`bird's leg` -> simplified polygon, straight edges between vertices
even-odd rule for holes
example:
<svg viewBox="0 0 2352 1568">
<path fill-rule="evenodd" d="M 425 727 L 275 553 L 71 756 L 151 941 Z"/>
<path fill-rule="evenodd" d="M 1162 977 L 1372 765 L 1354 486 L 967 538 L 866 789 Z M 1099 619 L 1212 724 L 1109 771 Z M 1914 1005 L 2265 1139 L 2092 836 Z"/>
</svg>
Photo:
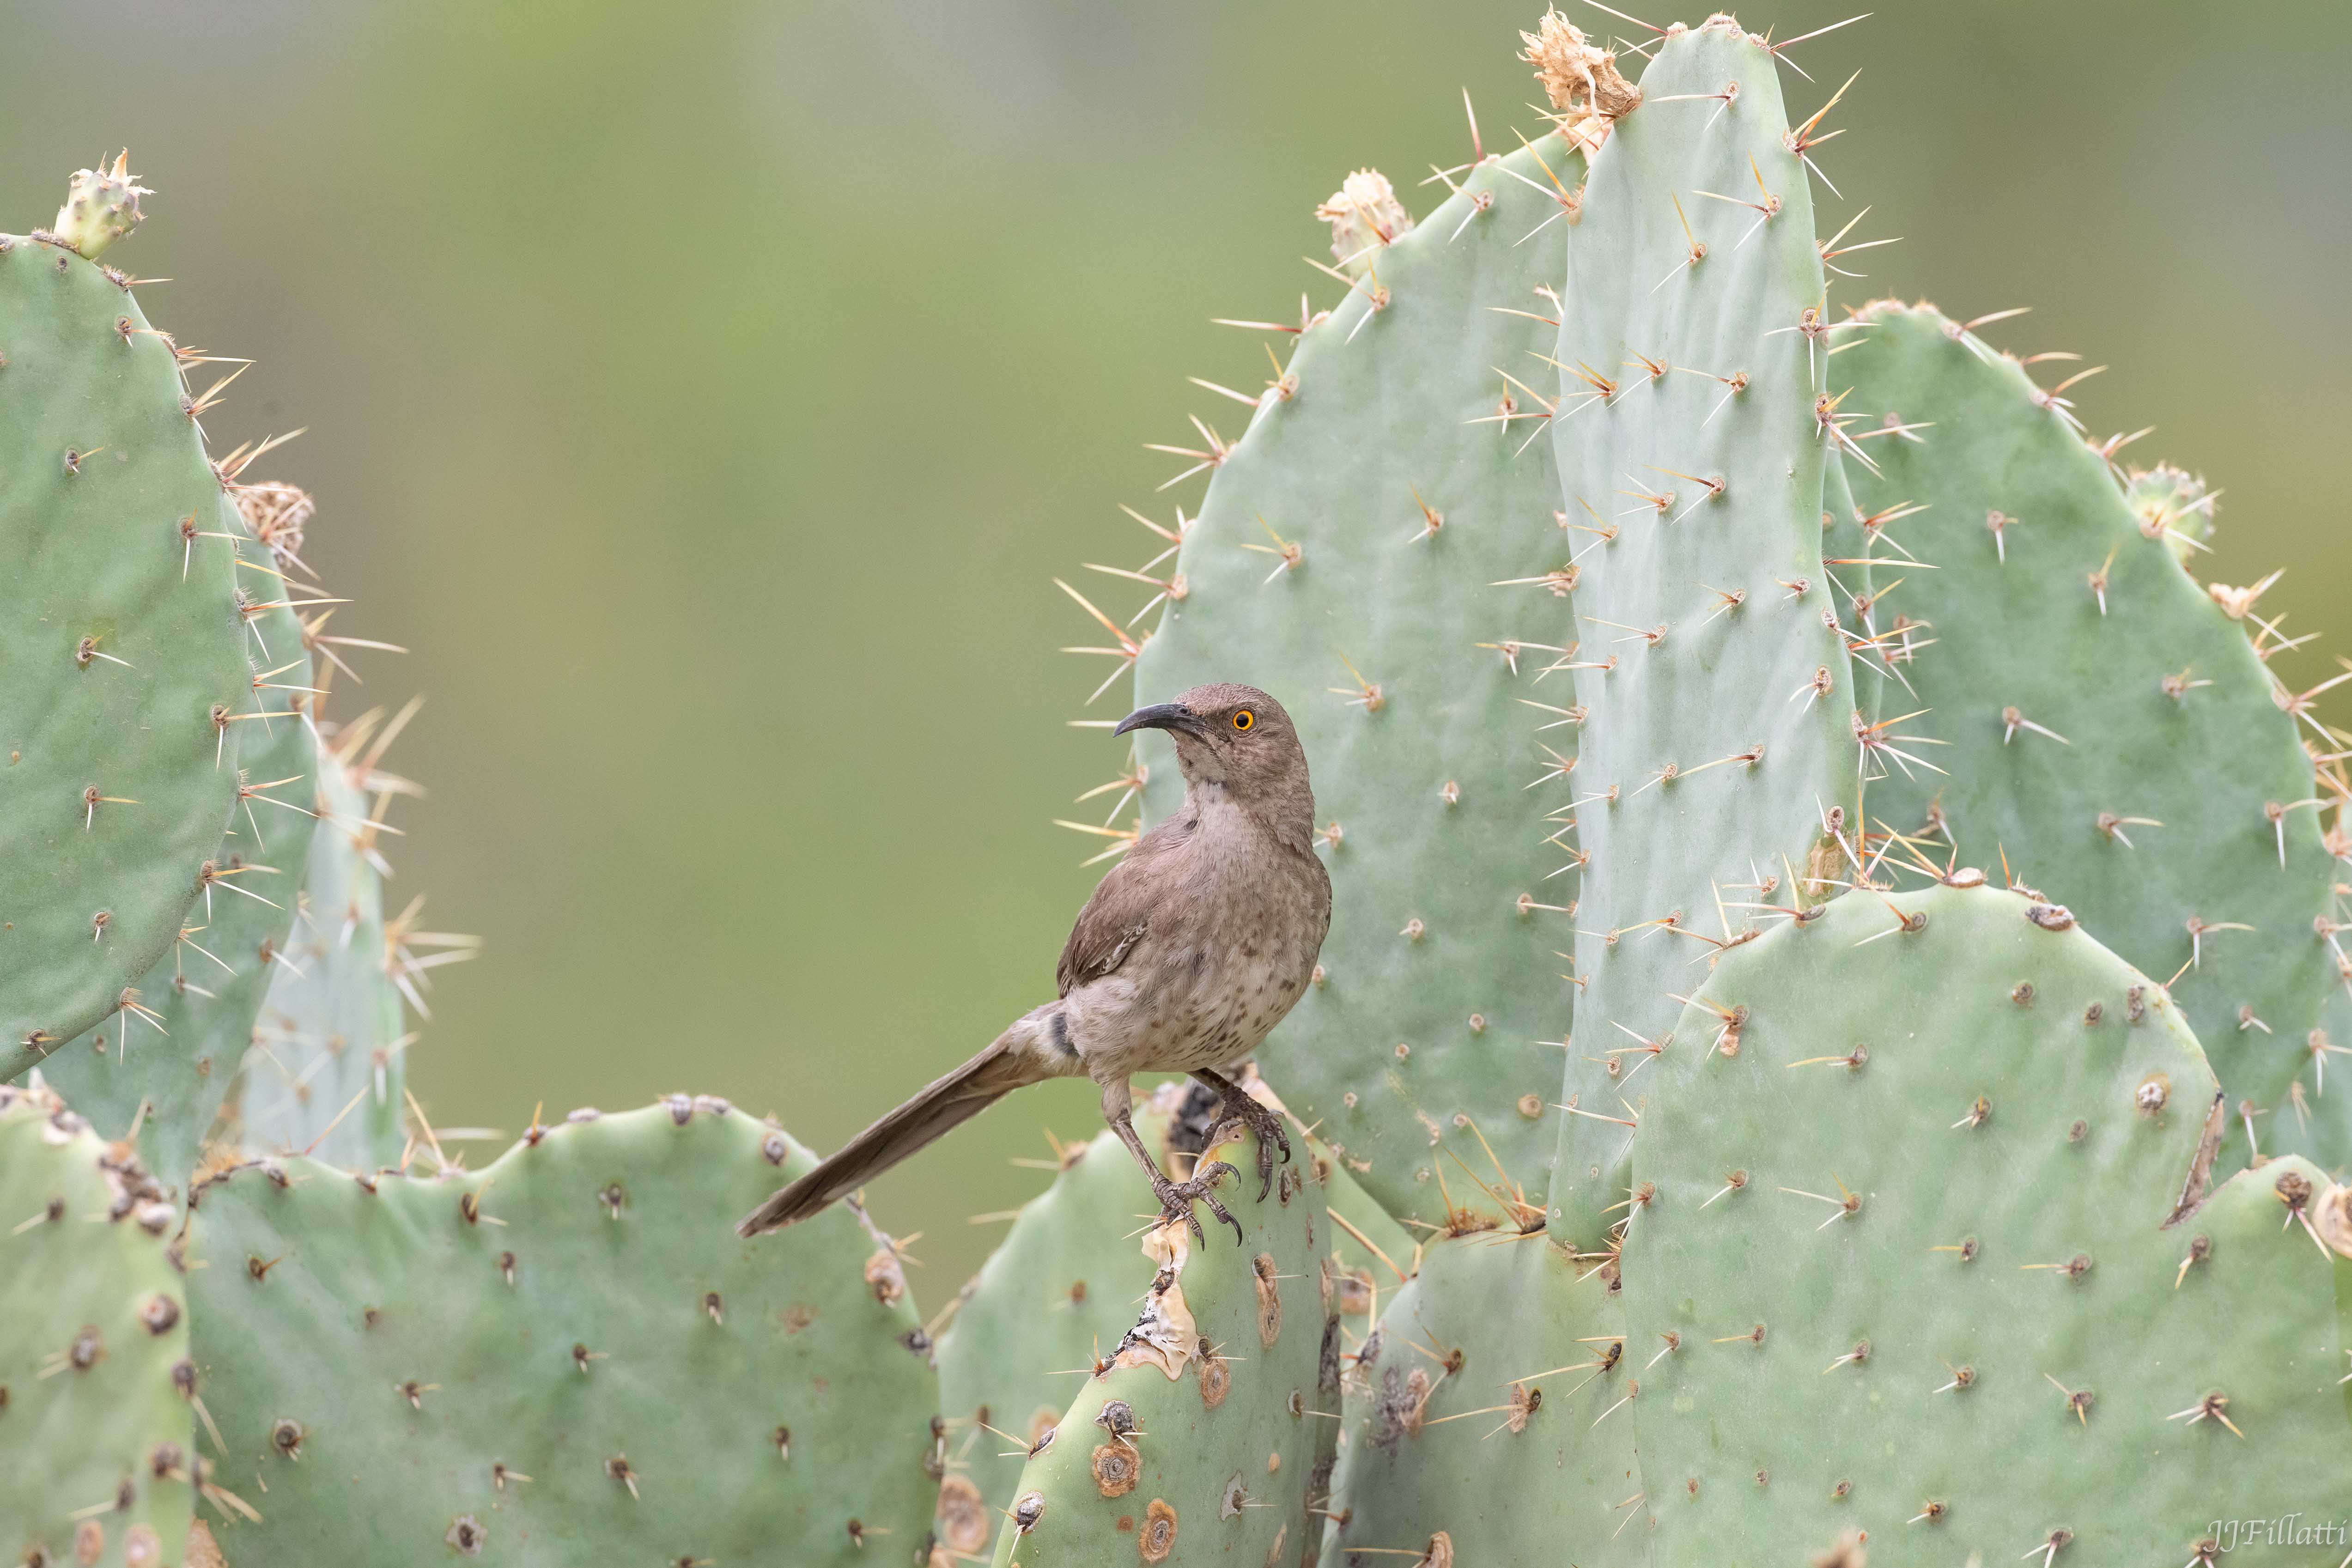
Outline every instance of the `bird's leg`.
<svg viewBox="0 0 2352 1568">
<path fill-rule="evenodd" d="M 1142 1166 L 1162 1207 L 1162 1223 L 1180 1220 L 1188 1226 L 1196 1241 L 1205 1246 L 1205 1237 L 1192 1207 L 1194 1201 L 1205 1203 L 1218 1220 L 1233 1226 L 1239 1246 L 1244 1237 L 1241 1226 L 1215 1197 L 1212 1189 L 1220 1174 L 1238 1174 L 1234 1166 L 1221 1161 L 1197 1166 L 1192 1179 L 1180 1183 L 1171 1180 L 1145 1147 L 1134 1127 L 1128 1104 L 1122 1103 L 1106 1114 L 1111 1127 Z M 1106 1100 L 1112 1098 L 1107 1089 Z"/>
<path fill-rule="evenodd" d="M 1281 1116 L 1250 1096 L 1240 1085 L 1213 1071 L 1196 1069 L 1188 1075 L 1218 1093 L 1222 1100 L 1220 1126 L 1226 1121 L 1239 1121 L 1258 1138 L 1258 1163 L 1261 1179 L 1261 1202 L 1270 1190 L 1276 1149 L 1285 1163 L 1292 1159 L 1292 1151 Z"/>
</svg>

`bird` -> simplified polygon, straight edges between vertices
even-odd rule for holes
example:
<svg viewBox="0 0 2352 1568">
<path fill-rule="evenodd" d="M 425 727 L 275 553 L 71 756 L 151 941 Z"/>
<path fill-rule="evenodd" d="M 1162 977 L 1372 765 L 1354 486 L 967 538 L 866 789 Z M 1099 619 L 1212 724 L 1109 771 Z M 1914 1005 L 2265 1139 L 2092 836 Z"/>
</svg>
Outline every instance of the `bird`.
<svg viewBox="0 0 2352 1568">
<path fill-rule="evenodd" d="M 1057 963 L 1057 998 L 1022 1016 L 977 1055 L 923 1089 L 762 1204 L 736 1226 L 747 1239 L 810 1217 L 1014 1090 L 1055 1078 L 1087 1076 L 1099 1085 L 1103 1118 L 1147 1173 L 1166 1224 L 1180 1221 L 1204 1241 L 1193 1204 L 1202 1203 L 1241 1240 L 1243 1228 L 1213 1194 L 1218 1179 L 1239 1173 L 1220 1160 L 1178 1183 L 1162 1172 L 1133 1127 L 1131 1074 L 1182 1071 L 1220 1097 L 1220 1126 L 1237 1121 L 1257 1134 L 1261 1201 L 1272 1184 L 1276 1156 L 1292 1158 L 1282 1119 L 1225 1075 L 1248 1058 L 1304 994 L 1314 974 L 1331 916 L 1330 879 L 1315 849 L 1313 796 L 1305 751 L 1286 710 L 1263 689 L 1214 682 L 1131 711 L 1113 728 L 1115 736 L 1155 729 L 1171 737 L 1185 793 L 1181 810 L 1140 835 L 1081 909 Z"/>
</svg>

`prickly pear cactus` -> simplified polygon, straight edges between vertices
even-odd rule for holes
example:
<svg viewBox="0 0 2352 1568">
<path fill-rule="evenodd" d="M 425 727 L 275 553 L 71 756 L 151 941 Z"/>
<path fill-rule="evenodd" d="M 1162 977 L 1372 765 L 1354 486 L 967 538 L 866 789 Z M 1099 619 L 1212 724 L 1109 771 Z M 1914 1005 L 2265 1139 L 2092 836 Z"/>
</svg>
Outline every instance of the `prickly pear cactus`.
<svg viewBox="0 0 2352 1568">
<path fill-rule="evenodd" d="M 1241 1245 L 1220 1225 L 1197 1245 L 1181 1226 L 1154 1227 L 1142 1245 L 1157 1268 L 1141 1311 L 1098 1375 L 1086 1378 L 1049 1437 L 1029 1456 L 994 1552 L 997 1565 L 1095 1564 L 1136 1556 L 1148 1564 L 1311 1562 L 1318 1548 L 1337 1438 L 1340 1355 L 1323 1189 L 1311 1163 L 1280 1166 L 1275 1189 L 1259 1202 L 1255 1179 L 1224 1184 L 1220 1195 L 1243 1227 Z M 1245 1133 L 1202 1154 L 1255 1172 L 1255 1139 Z"/>
<path fill-rule="evenodd" d="M 1913 571 L 1904 594 L 1936 639 L 1905 668 L 1942 774 L 1894 775 L 1869 796 L 1872 826 L 1952 846 L 1963 862 L 2008 865 L 2018 879 L 2064 903 L 2117 954 L 2168 983 L 2221 1079 L 2231 1114 L 2221 1169 L 2242 1167 L 2255 1152 L 2305 1152 L 2333 1168 L 2352 1159 L 2352 1070 L 2327 1094 L 2325 1058 L 2352 1042 L 2324 1005 L 2352 1018 L 2338 973 L 2333 889 L 2340 870 L 2319 827 L 2323 795 L 2299 734 L 2302 702 L 2281 688 L 2263 659 L 2277 639 L 2224 590 L 2208 594 L 2188 576 L 2175 552 L 2195 532 L 2202 490 L 2174 469 L 2141 479 L 2127 497 L 2055 401 L 2019 366 L 1933 309 L 1883 301 L 1865 307 L 1835 363 L 1867 427 L 1891 420 L 1924 426 L 1906 439 L 1872 443 L 1882 471 L 1852 473 L 1865 509 L 1923 508 L 1892 530 L 1931 570 Z"/>
<path fill-rule="evenodd" d="M 207 458 L 173 344 L 149 325 L 121 275 L 92 264 L 63 243 L 0 236 L 0 321 L 7 324 L 0 400 L 0 1079 L 8 1079 L 141 998 L 129 994 L 172 949 L 236 802 L 238 721 L 255 707 L 239 596 L 244 588 L 232 543 L 215 523 L 222 489 Z"/>
<path fill-rule="evenodd" d="M 109 1145 L 51 1094 L 0 1087 L 0 1547 L 14 1562 L 161 1568 L 179 1562 L 192 1504 L 193 1455 L 185 1284 L 166 1243 L 178 1214 L 126 1149 Z"/>
<path fill-rule="evenodd" d="M 1332 1568 L 1407 1554 L 1468 1564 L 1547 1562 L 1570 1549 L 1578 1563 L 1595 1565 L 1639 1561 L 1650 1541 L 1629 1409 L 1649 1353 L 1623 1342 L 1604 1258 L 1578 1261 L 1539 1236 L 1482 1234 L 1436 1240 L 1424 1250 L 1420 1273 L 1387 1303 L 1378 1331 L 1352 1357 L 1348 1425 L 1334 1487 L 1337 1522 L 1327 1534 L 1322 1563 Z"/>
<path fill-rule="evenodd" d="M 2348 1420 L 2336 1259 L 2315 1229 L 2347 1197 L 2305 1163 L 2277 1161 L 2205 1196 L 2219 1091 L 2178 1005 L 2051 906 L 1969 876 L 1917 893 L 1852 892 L 1724 957 L 1676 1026 L 1684 1048 L 1663 1058 L 1634 1163 L 1636 1207 L 1622 1261 L 1629 1354 L 1668 1348 L 1633 1406 L 1658 1552 L 1674 1561 L 1789 1562 L 1851 1530 L 1940 1561 L 2013 1562 L 2055 1545 L 2080 1562 L 2197 1561 L 2210 1521 L 2322 1510 L 2342 1495 Z"/>
<path fill-rule="evenodd" d="M 1391 1214 L 1444 1224 L 1449 1201 L 1481 1201 L 1465 1171 L 1507 1170 L 1502 1202 L 1542 1202 L 1557 1042 L 1566 1040 L 1571 988 L 1561 973 L 1575 881 L 1546 816 L 1569 799 L 1578 714 L 1559 665 L 1572 639 L 1565 596 L 1593 533 L 1562 512 L 1544 430 L 1560 251 L 1582 175 L 1582 154 L 1561 135 L 1529 147 L 1473 163 L 1448 201 L 1411 226 L 1383 179 L 1360 173 L 1327 205 L 1349 290 L 1334 310 L 1302 326 L 1296 349 L 1231 448 L 1220 448 L 1206 500 L 1176 553 L 1160 624 L 1136 658 L 1138 702 L 1157 701 L 1201 679 L 1249 679 L 1283 699 L 1313 760 L 1321 847 L 1334 884 L 1334 920 L 1316 984 L 1265 1047 L 1260 1065 L 1291 1108 L 1339 1150 L 1357 1181 Z M 1175 811 L 1181 785 L 1164 742 L 1144 742 L 1146 816 Z"/>
<path fill-rule="evenodd" d="M 245 1146 L 255 1151 L 313 1152 L 323 1161 L 370 1169 L 399 1163 L 404 1150 L 405 1011 L 397 979 L 400 954 L 387 934 L 377 814 L 385 797 L 368 794 L 373 777 L 368 730 L 358 727 L 339 738 L 314 737 L 318 786 L 305 883 L 295 902 L 293 925 L 254 1028 L 252 1050 L 246 1058 L 242 1108 Z"/>
<path fill-rule="evenodd" d="M 303 710 L 311 679 L 301 627 L 265 546 L 248 535 L 235 502 L 223 497 L 215 527 L 235 537 L 234 547 L 257 586 L 250 659 L 257 700 L 270 716 L 240 728 L 237 759 L 238 805 L 208 862 L 213 870 L 169 952 L 136 984 L 141 1010 L 127 1009 L 47 1059 L 44 1070 L 50 1083 L 109 1137 L 123 1137 L 135 1124 L 146 1163 L 176 1190 L 185 1183 L 250 1043 L 263 998 L 279 970 L 310 850 L 317 748 Z"/>
<path fill-rule="evenodd" d="M 985 1555 L 1004 1510 L 1012 1504 L 1029 1447 L 1059 1424 L 1078 1381 L 1116 1346 L 1134 1321 L 1136 1302 L 1150 1287 L 1156 1267 L 1136 1246 L 1135 1232 L 1156 1215 L 1156 1201 L 1132 1154 L 1108 1131 L 1089 1142 L 1065 1146 L 1061 1170 L 1047 1191 L 1023 1207 L 1003 1240 L 967 1290 L 939 1346 L 942 1406 L 950 1424 L 950 1474 L 943 1482 L 939 1534 L 950 1553 Z M 1135 1124 L 1148 1149 L 1160 1150 L 1183 1087 L 1171 1084 L 1140 1108 Z M 1189 1158 L 1171 1173 L 1180 1178 L 1191 1175 Z"/>
<path fill-rule="evenodd" d="M 1620 1170 L 1645 1094 L 1641 1069 L 1665 1049 L 1697 958 L 1739 938 L 1772 879 L 1790 879 L 1832 810 L 1857 790 L 1856 694 L 1822 558 L 1824 453 L 1842 438 L 1824 398 L 1823 277 L 1804 166 L 1783 114 L 1773 53 L 1726 16 L 1664 37 L 1642 79 L 1643 105 L 1622 121 L 1595 166 L 1569 259 L 1558 348 L 1562 402 L 1551 433 L 1567 508 L 1607 539 L 1588 559 L 1575 593 L 1575 704 L 1585 712 L 1570 808 L 1580 861 L 1574 963 L 1580 984 L 1552 1184 L 1554 1236 L 1592 1250 L 1625 1194 Z"/>
<path fill-rule="evenodd" d="M 203 1395 L 226 1443 L 217 1472 L 263 1516 L 213 1520 L 224 1553 L 240 1568 L 338 1561 L 406 1564 L 451 1553 L 519 1564 L 612 1560 L 855 1563 L 922 1559 L 941 1453 L 929 1351 L 894 1250 L 845 1205 L 769 1239 L 736 1241 L 723 1221 L 814 1163 L 787 1135 L 711 1100 L 678 1096 L 650 1109 L 537 1130 L 486 1170 L 424 1179 L 350 1174 L 301 1159 L 243 1167 L 203 1188 L 194 1223 L 194 1308 Z"/>
<path fill-rule="evenodd" d="M 1047 1191 L 1021 1210 L 1005 1239 L 963 1292 L 952 1323 L 939 1339 L 941 1397 L 950 1423 L 950 1473 L 943 1482 L 939 1534 L 950 1552 L 982 1554 L 1017 1494 L 1028 1448 L 1062 1421 L 1074 1384 L 1121 1342 L 1156 1266 L 1136 1245 L 1136 1227 L 1153 1219 L 1157 1204 L 1131 1155 L 1112 1133 L 1103 1132 L 1087 1143 L 1065 1146 L 1062 1169 Z M 1360 1336 L 1372 1327 L 1372 1309 L 1412 1268 L 1413 1243 L 1348 1176 L 1343 1162 L 1318 1140 L 1307 1139 L 1303 1149 L 1320 1178 L 1328 1214 L 1333 1307 L 1344 1329 Z M 1138 1110 L 1136 1129 L 1172 1177 L 1190 1177 L 1197 1151 L 1187 1124 L 1213 1114 L 1214 1098 L 1180 1082 L 1161 1085 Z"/>
</svg>

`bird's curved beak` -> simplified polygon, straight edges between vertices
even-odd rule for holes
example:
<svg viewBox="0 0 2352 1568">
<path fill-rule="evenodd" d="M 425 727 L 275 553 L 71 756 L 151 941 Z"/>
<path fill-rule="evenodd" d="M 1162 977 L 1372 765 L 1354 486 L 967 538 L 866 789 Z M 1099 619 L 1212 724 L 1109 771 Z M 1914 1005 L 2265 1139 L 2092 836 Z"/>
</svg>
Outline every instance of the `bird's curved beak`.
<svg viewBox="0 0 2352 1568">
<path fill-rule="evenodd" d="M 1139 708 L 1119 721 L 1114 730 L 1114 735 L 1123 735 L 1140 729 L 1156 729 L 1182 731 L 1199 738 L 1205 738 L 1206 727 L 1195 714 L 1180 703 L 1160 703 Z"/>
</svg>

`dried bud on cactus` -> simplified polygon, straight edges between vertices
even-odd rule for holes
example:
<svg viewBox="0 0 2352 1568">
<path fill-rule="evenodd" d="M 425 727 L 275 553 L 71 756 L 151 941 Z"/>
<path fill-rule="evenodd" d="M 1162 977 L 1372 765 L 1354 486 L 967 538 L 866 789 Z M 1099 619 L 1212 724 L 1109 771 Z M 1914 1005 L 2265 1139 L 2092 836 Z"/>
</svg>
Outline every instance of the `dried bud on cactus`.
<svg viewBox="0 0 2352 1568">
<path fill-rule="evenodd" d="M 316 512 L 315 500 L 306 492 L 292 485 L 273 480 L 240 486 L 232 497 L 247 527 L 281 565 L 298 563 L 306 527 Z"/>
<path fill-rule="evenodd" d="M 1617 70 L 1614 53 L 1590 43 L 1585 34 L 1554 10 L 1541 17 L 1537 34 L 1521 34 L 1527 47 L 1520 58 L 1533 67 L 1553 106 L 1570 124 L 1588 118 L 1601 121 L 1600 132 L 1605 137 L 1607 125 L 1640 105 L 1642 91 Z"/>
<path fill-rule="evenodd" d="M 1359 278 L 1370 269 L 1378 252 L 1413 226 L 1413 221 L 1395 195 L 1388 178 L 1369 167 L 1348 174 L 1339 191 L 1317 207 L 1315 216 L 1332 225 L 1334 258 L 1344 270 Z"/>
</svg>

